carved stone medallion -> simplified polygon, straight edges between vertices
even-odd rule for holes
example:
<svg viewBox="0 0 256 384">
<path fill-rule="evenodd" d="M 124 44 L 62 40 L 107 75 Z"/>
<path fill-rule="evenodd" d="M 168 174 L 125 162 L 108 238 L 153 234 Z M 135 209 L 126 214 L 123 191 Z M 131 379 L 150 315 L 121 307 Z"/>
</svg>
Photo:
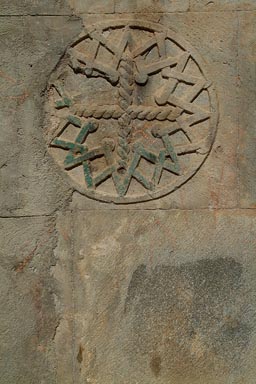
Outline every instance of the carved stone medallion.
<svg viewBox="0 0 256 384">
<path fill-rule="evenodd" d="M 121 20 L 117 21 L 98 23 L 87 29 L 69 49 L 61 60 L 50 81 L 47 104 L 47 138 L 50 152 L 72 181 L 74 188 L 90 197 L 103 201 L 119 203 L 130 203 L 150 200 L 162 196 L 175 190 L 189 180 L 198 170 L 208 155 L 215 137 L 217 121 L 217 104 L 213 87 L 205 69 L 205 64 L 195 50 L 177 34 L 161 25 L 142 21 Z"/>
</svg>

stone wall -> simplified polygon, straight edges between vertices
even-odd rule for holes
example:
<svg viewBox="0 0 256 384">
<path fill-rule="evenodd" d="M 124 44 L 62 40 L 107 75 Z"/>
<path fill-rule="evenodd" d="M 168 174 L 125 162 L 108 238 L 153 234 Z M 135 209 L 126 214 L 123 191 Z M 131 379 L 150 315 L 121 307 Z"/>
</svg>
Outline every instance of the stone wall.
<svg viewBox="0 0 256 384">
<path fill-rule="evenodd" d="M 0 92 L 1 106 L 0 205 L 1 261 L 0 384 L 251 384 L 255 384 L 256 232 L 256 122 L 255 94 L 256 36 L 256 4 L 255 0 L 16 0 L 0 0 Z"/>
</svg>

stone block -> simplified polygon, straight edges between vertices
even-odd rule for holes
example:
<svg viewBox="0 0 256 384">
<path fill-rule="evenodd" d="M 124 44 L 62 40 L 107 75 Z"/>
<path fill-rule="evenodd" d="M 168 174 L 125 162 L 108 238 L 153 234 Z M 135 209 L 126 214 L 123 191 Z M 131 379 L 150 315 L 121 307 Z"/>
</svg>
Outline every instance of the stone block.
<svg viewBox="0 0 256 384">
<path fill-rule="evenodd" d="M 81 14 L 93 13 L 102 14 L 106 13 L 106 14 L 110 13 L 114 13 L 114 0 L 93 0 L 95 1 L 87 0 L 69 0 L 70 7 L 72 8 L 74 13 L 78 15 Z"/>
<path fill-rule="evenodd" d="M 75 383 L 92 382 L 102 384 L 168 383 L 172 381 L 178 384 L 226 384 L 227 382 L 253 384 L 255 376 L 255 293 L 256 287 L 255 250 L 255 213 L 250 210 L 227 210 L 211 212 L 205 210 L 160 212 L 162 211 L 99 211 L 93 214 L 73 213 L 73 266 L 74 334 L 74 359 L 69 359 L 69 372 L 73 370 Z M 62 383 L 65 375 L 59 375 L 58 382 Z M 66 279 L 62 281 L 63 291 L 66 286 Z M 69 314 L 69 304 L 65 309 Z"/>
<path fill-rule="evenodd" d="M 146 13 L 178 12 L 184 12 L 189 10 L 189 0 L 162 0 L 158 1 L 152 0 L 133 0 L 129 1 L 121 0 L 115 0 L 115 12 L 122 13 L 131 12 Z"/>
<path fill-rule="evenodd" d="M 71 15 L 72 13 L 71 9 L 67 0 L 53 0 L 47 1 L 47 3 L 40 0 L 16 0 L 12 1 L 2 0 L 1 1 L 0 15 L 36 15 Z"/>
<path fill-rule="evenodd" d="M 4 384 L 11 383 L 17 383 L 26 384 L 31 383 L 52 384 L 56 383 L 54 370 L 55 362 L 53 340 L 58 322 L 58 317 L 55 310 L 54 294 L 55 284 L 50 274 L 51 266 L 55 264 L 53 250 L 55 246 L 55 220 L 51 218 L 12 218 L 4 219 L 0 218 L 0 255 L 1 265 L 0 270 L 1 292 L 0 303 L 1 311 L 0 334 L 0 369 L 1 375 L 0 382 Z"/>
<path fill-rule="evenodd" d="M 229 0 L 182 0 L 140 1 L 104 0 L 10 1 L 2 0 L 0 32 L 0 154 L 0 310 L 0 384 L 250 384 L 255 384 L 256 334 L 256 230 L 255 79 L 256 26 L 255 0 Z M 110 158 L 107 144 L 112 143 L 111 151 L 123 141 L 125 130 L 117 135 L 113 124 L 125 114 L 110 117 L 108 108 L 101 113 L 104 119 L 102 130 L 97 131 L 97 107 L 112 106 L 121 94 L 123 98 L 117 106 L 129 113 L 137 107 L 149 108 L 145 116 L 138 113 L 130 125 L 121 123 L 120 127 L 145 129 L 151 138 L 162 139 L 178 117 L 153 118 L 151 107 L 178 108 L 169 99 L 161 104 L 157 102 L 156 88 L 161 88 L 167 79 L 183 81 L 177 97 L 182 106 L 178 116 L 194 114 L 190 109 L 194 99 L 187 100 L 182 87 L 198 85 L 200 92 L 213 88 L 217 94 L 218 123 L 216 136 L 205 152 L 191 152 L 205 157 L 199 168 L 169 193 L 153 198 L 154 186 L 148 188 L 151 201 L 105 203 L 85 196 L 76 190 L 64 162 L 66 155 L 54 158 L 52 140 L 45 140 L 58 130 L 57 118 L 64 119 L 69 106 L 77 119 L 66 137 L 71 149 L 65 144 L 71 162 L 83 156 L 81 171 L 73 174 L 77 184 L 93 174 L 92 192 L 116 193 L 114 182 L 104 185 L 109 174 L 102 172 L 106 166 L 118 173 L 118 185 L 124 186 L 126 167 L 115 168 L 117 152 Z M 129 194 L 135 196 L 152 169 L 154 176 L 163 158 L 176 164 L 169 145 L 157 146 L 131 136 L 125 144 L 143 144 L 150 165 L 143 160 Z M 63 109 L 56 107 L 55 96 L 60 104 L 65 98 L 60 88 L 50 93 L 54 85 L 49 79 L 56 79 L 70 91 L 71 97 Z M 182 55 L 180 51 L 191 54 L 188 73 L 177 67 Z M 77 58 L 63 54 L 72 51 L 79 36 Z M 169 52 L 178 61 L 163 66 Z M 205 111 L 205 96 L 199 99 L 200 108 Z M 165 124 L 162 137 L 158 129 L 159 121 Z M 80 35 L 84 29 L 92 35 L 83 39 Z M 135 158 L 136 146 L 130 146 L 130 151 Z M 181 146 L 179 136 L 172 148 Z M 139 174 L 145 170 L 146 174 L 144 181 Z M 102 33 L 101 22 L 108 26 Z M 172 36 L 165 47 L 168 32 Z M 206 72 L 208 81 L 201 83 Z M 99 54 L 104 63 L 95 60 Z M 189 102 L 182 112 L 184 100 Z M 196 123 L 206 122 L 202 116 Z M 91 120 L 89 129 L 86 113 Z"/>
<path fill-rule="evenodd" d="M 237 10 L 242 11 L 256 10 L 256 4 L 254 0 L 237 0 Z"/>
<path fill-rule="evenodd" d="M 69 195 L 69 187 L 58 174 L 50 157 L 46 155 L 43 136 L 44 106 L 44 94 L 49 75 L 56 65 L 66 46 L 79 33 L 80 21 L 75 18 L 61 17 L 45 17 L 24 17 L 19 23 L 15 17 L 2 17 L 0 28 L 1 37 L 0 97 L 2 106 L 1 113 L 1 166 L 0 211 L 2 216 L 28 214 L 26 215 L 48 214 L 64 203 Z"/>
<path fill-rule="evenodd" d="M 255 99 L 256 95 L 255 75 L 256 55 L 256 38 L 255 40 L 256 28 L 255 26 L 256 18 L 255 12 L 250 14 L 241 12 L 238 17 L 239 17 L 239 73 L 240 77 L 239 100 L 239 159 L 239 173 L 240 195 L 240 203 L 242 207 L 255 208 L 256 206 L 256 153 L 255 149 L 256 137 L 255 121 L 256 117 Z"/>
<path fill-rule="evenodd" d="M 51 273 L 54 279 L 56 288 L 55 304 L 59 319 L 61 319 L 58 324 L 54 339 L 56 362 L 56 368 L 55 372 L 57 380 L 56 383 L 69 384 L 73 381 L 73 371 L 71 362 L 76 352 L 73 343 L 74 319 L 74 310 L 73 283 L 75 276 L 73 273 L 73 231 L 72 216 L 70 212 L 59 213 L 56 225 L 56 232 L 58 235 L 58 240 L 55 252 L 56 263 L 51 269 Z"/>
<path fill-rule="evenodd" d="M 190 0 L 190 10 L 193 11 L 207 11 L 212 12 L 210 11 L 227 10 L 251 10 L 256 9 L 256 5 L 254 0 Z"/>
<path fill-rule="evenodd" d="M 187 40 L 200 54 L 206 63 L 210 78 L 217 92 L 219 111 L 219 120 L 216 138 L 209 156 L 198 172 L 184 185 L 161 199 L 140 204 L 118 205 L 100 203 L 104 209 L 145 209 L 160 208 L 164 209 L 177 208 L 187 209 L 200 208 L 207 208 L 236 207 L 238 203 L 237 158 L 238 112 L 238 99 L 234 96 L 237 92 L 238 73 L 237 68 L 237 35 L 236 31 L 237 23 L 236 15 L 232 13 L 182 13 L 170 14 L 161 16 L 160 23 L 167 27 L 176 30 L 179 36 Z M 99 203 L 92 201 L 75 192 L 73 196 L 72 209 L 97 209 Z M 144 14 L 139 16 L 145 21 L 157 20 L 157 16 Z M 133 20 L 133 15 L 127 15 L 127 18 Z M 113 20 L 120 20 L 117 14 Z M 90 23 L 94 23 L 93 18 L 89 18 Z"/>
</svg>

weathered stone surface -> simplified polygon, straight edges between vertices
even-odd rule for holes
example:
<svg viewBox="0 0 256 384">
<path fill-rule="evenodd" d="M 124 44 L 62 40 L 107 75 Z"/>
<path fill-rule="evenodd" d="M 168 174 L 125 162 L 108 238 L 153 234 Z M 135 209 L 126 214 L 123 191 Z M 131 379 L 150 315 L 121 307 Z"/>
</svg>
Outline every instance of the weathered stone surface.
<svg viewBox="0 0 256 384">
<path fill-rule="evenodd" d="M 53 0 L 47 1 L 47 3 L 40 0 L 14 0 L 16 1 L 1 0 L 0 15 L 42 15 L 68 15 L 72 14 L 71 8 L 70 8 L 67 0 Z"/>
<path fill-rule="evenodd" d="M 51 218 L 9 218 L 0 220 L 0 233 L 1 243 L 0 258 L 1 262 L 0 273 L 0 284 L 1 288 L 0 303 L 1 310 L 0 333 L 0 369 L 1 375 L 0 380 L 1 384 L 17 383 L 26 384 L 38 383 L 43 384 L 55 384 L 55 364 L 53 340 L 58 322 L 58 316 L 55 309 L 55 283 L 50 273 L 51 266 L 55 264 L 53 250 L 56 244 L 55 235 L 55 220 Z"/>
<path fill-rule="evenodd" d="M 0 100 L 1 104 L 0 167 L 0 287 L 0 384 L 210 384 L 255 384 L 256 332 L 255 201 L 256 197 L 255 118 L 255 48 L 256 44 L 255 17 L 256 3 L 252 0 L 217 1 L 180 0 L 166 1 L 104 0 L 2 1 L 0 8 Z M 141 43 L 145 43 L 145 36 L 152 38 L 151 22 L 157 23 L 160 32 L 171 29 L 178 33 L 173 39 L 185 53 L 189 50 L 202 71 L 207 67 L 207 79 L 211 80 L 217 95 L 219 118 L 216 138 L 205 162 L 192 178 L 171 193 L 152 201 L 127 204 L 104 203 L 75 192 L 71 183 L 49 152 L 49 142 L 45 139 L 50 126 L 46 124 L 56 113 L 47 106 L 49 98 L 46 87 L 61 68 L 58 64 L 61 59 L 64 70 L 57 80 L 66 86 L 67 74 L 75 63 L 63 62 L 64 53 L 84 30 L 94 33 L 93 45 L 98 32 L 103 46 L 106 38 L 118 42 L 127 25 L 140 25 Z M 100 67 L 97 76 L 89 70 L 94 61 L 85 64 L 79 59 L 75 69 L 88 75 L 85 82 L 75 81 L 70 88 L 82 88 L 87 80 L 90 86 L 84 88 L 83 111 L 94 103 L 112 105 L 116 99 L 105 91 L 104 68 Z M 164 55 L 163 35 L 155 33 L 158 44 L 154 52 L 143 52 L 149 63 Z M 156 85 L 152 82 L 145 92 L 149 106 L 153 106 Z M 119 35 L 114 28 L 123 18 L 127 21 Z M 81 39 L 78 51 L 93 53 Z M 131 47 L 138 40 L 132 33 L 128 40 Z M 98 25 L 104 22 L 108 27 L 103 34 Z M 117 82 L 113 87 L 118 95 L 121 84 Z M 168 126 L 175 120 L 165 118 L 164 123 Z M 96 139 L 88 143 L 96 146 L 101 139 Z M 164 82 L 157 70 L 152 74 Z M 137 73 L 137 62 L 130 65 Z M 112 59 L 103 61 L 109 67 Z M 106 133 L 112 131 L 106 124 Z"/>
<path fill-rule="evenodd" d="M 161 13 L 162 12 L 181 12 L 189 10 L 189 0 L 182 0 L 184 1 L 176 0 L 161 0 L 157 1 L 151 0 L 128 0 L 130 1 L 122 0 L 115 0 L 115 12 L 125 13 L 128 12 L 152 13 L 157 12 Z"/>
<path fill-rule="evenodd" d="M 102 14 L 107 13 L 114 13 L 114 7 L 115 9 L 114 0 L 93 0 L 95 1 L 87 0 L 69 0 L 69 3 L 75 14 L 94 13 L 98 13 Z"/>
<path fill-rule="evenodd" d="M 236 207 L 238 203 L 237 168 L 238 102 L 235 96 L 237 89 L 237 52 L 236 35 L 237 19 L 235 14 L 215 13 L 211 14 L 201 13 L 194 14 L 180 13 L 162 16 L 160 21 L 167 27 L 172 27 L 196 49 L 198 50 L 206 62 L 209 72 L 217 93 L 220 115 L 217 134 L 211 153 L 197 174 L 187 183 L 168 196 L 154 202 L 136 205 L 129 205 L 129 207 L 138 209 L 143 208 L 190 208 L 207 208 Z M 73 207 L 86 208 L 99 207 L 93 202 L 74 193 L 74 202 Z M 143 20 L 148 17 L 154 21 L 159 17 L 143 15 Z M 86 19 L 84 21 L 93 24 L 95 18 Z M 132 14 L 128 17 L 133 19 Z"/>
<path fill-rule="evenodd" d="M 255 102 L 256 90 L 255 73 L 256 51 L 256 41 L 255 37 L 256 31 L 255 23 L 256 19 L 256 14 L 240 13 L 239 18 L 240 31 L 239 38 L 239 66 L 240 84 L 239 97 L 240 101 L 239 120 L 239 175 L 240 201 L 242 207 L 248 207 L 255 208 L 256 204 L 256 186 L 255 182 L 256 178 L 256 153 L 255 149 L 256 135 L 255 125 L 256 113 Z"/>
<path fill-rule="evenodd" d="M 66 212 L 58 215 L 58 218 L 56 228 L 58 236 L 58 243 L 55 252 L 56 264 L 50 269 L 56 285 L 56 298 L 55 302 L 56 306 L 56 311 L 58 312 L 60 320 L 57 327 L 54 340 L 55 344 L 56 364 L 56 383 L 69 384 L 73 382 L 74 376 L 74 370 L 72 366 L 72 362 L 75 354 L 75 346 L 73 342 L 74 322 L 74 314 L 75 306 L 73 284 L 74 280 L 73 269 L 73 227 L 72 218 L 70 212 Z"/>
<path fill-rule="evenodd" d="M 256 9 L 256 5 L 254 0 L 250 0 L 246 1 L 242 0 L 190 0 L 190 10 L 193 11 L 200 11 L 233 10 L 251 10 Z"/>
<path fill-rule="evenodd" d="M 213 82 L 205 64 L 196 50 L 180 35 L 160 24 L 139 19 L 133 20 L 129 18 L 95 23 L 91 26 L 87 26 L 62 59 L 57 69 L 52 75 L 48 89 L 46 132 L 49 151 L 68 177 L 76 190 L 97 200 L 118 203 L 142 202 L 164 196 L 180 188 L 195 175 L 207 159 L 215 139 L 218 120 L 218 102 Z"/>
<path fill-rule="evenodd" d="M 1 39 L 0 98 L 2 106 L 1 111 L 1 137 L 0 141 L 1 151 L 1 168 L 0 211 L 2 216 L 29 214 L 27 215 L 49 214 L 62 205 L 70 196 L 69 187 L 58 174 L 52 160 L 45 152 L 45 146 L 43 138 L 44 94 L 48 78 L 70 40 L 79 33 L 80 22 L 77 18 L 57 17 L 25 17 L 17 23 L 17 17 L 10 18 L 6 17 L 1 19 L 0 29 Z M 18 54 L 19 60 L 14 59 Z"/>
<path fill-rule="evenodd" d="M 72 269 L 68 264 L 66 270 L 73 273 L 74 336 L 75 344 L 73 359 L 69 361 L 69 371 L 75 371 L 75 383 L 96 383 L 166 383 L 172 380 L 176 383 L 200 383 L 223 384 L 228 382 L 254 384 L 255 334 L 255 250 L 255 214 L 251 211 L 227 210 L 211 213 L 207 210 L 185 211 L 174 210 L 170 212 L 99 211 L 93 215 L 81 213 L 70 214 L 73 228 Z M 60 238 L 64 239 L 67 228 L 61 217 L 59 226 Z M 62 239 L 56 255 L 62 256 Z M 70 305 L 66 305 L 66 316 L 70 316 Z M 65 374 L 60 374 L 59 383 L 64 379 Z M 62 288 L 66 290 L 66 279 L 64 279 Z"/>
</svg>

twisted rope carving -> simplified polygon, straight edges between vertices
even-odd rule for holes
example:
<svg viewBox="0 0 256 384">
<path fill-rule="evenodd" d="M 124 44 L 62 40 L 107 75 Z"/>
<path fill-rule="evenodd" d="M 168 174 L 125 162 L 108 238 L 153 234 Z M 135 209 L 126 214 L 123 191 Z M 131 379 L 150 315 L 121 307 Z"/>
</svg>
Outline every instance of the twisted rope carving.
<svg viewBox="0 0 256 384">
<path fill-rule="evenodd" d="M 162 121 L 166 120 L 171 121 L 175 121 L 180 114 L 180 109 L 173 107 L 158 107 L 130 105 L 126 112 L 130 116 L 130 120 L 135 119 L 151 121 L 155 120 Z M 74 113 L 80 117 L 100 119 L 118 119 L 122 117 L 124 113 L 124 110 L 115 106 L 93 106 L 86 109 L 83 106 L 75 108 Z"/>
<path fill-rule="evenodd" d="M 118 119 L 122 116 L 123 112 L 123 111 L 120 107 L 119 110 L 116 106 L 112 106 L 111 105 L 107 106 L 95 106 L 89 107 L 85 109 L 84 106 L 77 106 L 74 110 L 74 114 L 78 115 L 78 116 L 87 118 L 104 119 Z"/>
<path fill-rule="evenodd" d="M 175 121 L 176 119 L 180 114 L 180 110 L 174 107 L 159 107 L 143 106 L 139 106 L 133 105 L 128 109 L 128 113 L 130 113 L 131 118 L 134 119 L 144 120 L 151 121 L 155 120 L 162 121 L 167 120 L 171 121 Z"/>
<path fill-rule="evenodd" d="M 126 52 L 123 56 L 120 62 L 119 70 L 120 76 L 118 93 L 119 91 L 119 106 L 123 112 L 119 119 L 118 118 L 119 127 L 117 153 L 121 159 L 119 162 L 120 166 L 126 168 L 129 157 L 130 147 L 129 149 L 128 138 L 131 132 L 131 121 L 132 119 L 128 111 L 129 108 L 132 104 L 133 99 L 132 95 L 134 87 L 134 81 L 133 60 Z"/>
</svg>

